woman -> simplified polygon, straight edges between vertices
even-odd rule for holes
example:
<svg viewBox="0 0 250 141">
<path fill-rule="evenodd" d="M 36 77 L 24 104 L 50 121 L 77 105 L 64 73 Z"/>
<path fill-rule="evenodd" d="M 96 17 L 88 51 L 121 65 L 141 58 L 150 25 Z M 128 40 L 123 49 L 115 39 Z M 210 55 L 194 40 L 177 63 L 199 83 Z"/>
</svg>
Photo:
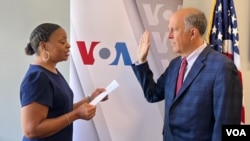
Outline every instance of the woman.
<svg viewBox="0 0 250 141">
<path fill-rule="evenodd" d="M 90 100 L 106 90 L 103 88 L 97 88 L 91 95 L 91 96 L 82 100 L 77 103 L 73 104 L 73 92 L 62 75 L 56 67 L 57 63 L 68 59 L 70 48 L 65 30 L 56 24 L 50 23 L 43 23 L 35 28 L 31 34 L 30 41 L 25 49 L 27 55 L 31 55 L 36 54 L 34 62 L 30 65 L 26 74 L 21 84 L 20 90 L 21 110 L 21 119 L 22 129 L 24 134 L 23 141 L 72 141 L 73 123 L 76 119 L 90 120 L 95 116 L 96 108 L 95 106 L 89 104 Z M 103 101 L 109 99 L 106 96 Z"/>
</svg>

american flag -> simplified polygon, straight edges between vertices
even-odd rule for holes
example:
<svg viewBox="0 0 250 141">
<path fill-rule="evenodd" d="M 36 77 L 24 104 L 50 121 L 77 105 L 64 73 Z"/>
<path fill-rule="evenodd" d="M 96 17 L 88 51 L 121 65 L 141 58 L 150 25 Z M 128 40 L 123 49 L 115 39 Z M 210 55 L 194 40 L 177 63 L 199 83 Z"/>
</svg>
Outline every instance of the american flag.
<svg viewBox="0 0 250 141">
<path fill-rule="evenodd" d="M 240 64 L 239 43 L 239 39 L 237 21 L 235 9 L 233 0 L 214 0 L 213 11 L 210 21 L 210 29 L 208 32 L 207 41 L 212 45 L 214 49 L 226 55 L 233 60 L 238 69 L 238 72 L 242 83 L 242 77 L 240 68 Z M 245 124 L 245 117 L 244 106 L 242 106 L 242 115 L 241 122 Z"/>
</svg>

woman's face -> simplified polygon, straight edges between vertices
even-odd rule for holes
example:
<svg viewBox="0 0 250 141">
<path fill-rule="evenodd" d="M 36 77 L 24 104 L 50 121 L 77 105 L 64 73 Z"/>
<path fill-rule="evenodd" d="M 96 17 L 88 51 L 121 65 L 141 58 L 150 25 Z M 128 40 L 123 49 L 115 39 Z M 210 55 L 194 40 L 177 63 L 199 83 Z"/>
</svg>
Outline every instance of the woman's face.
<svg viewBox="0 0 250 141">
<path fill-rule="evenodd" d="M 49 56 L 49 61 L 51 61 L 55 63 L 62 61 L 66 61 L 68 59 L 70 50 L 70 46 L 67 40 L 67 36 L 65 30 L 61 28 L 60 28 L 56 30 L 55 30 L 51 35 L 48 42 L 46 42 L 46 48 L 49 53 L 50 57 Z"/>
</svg>

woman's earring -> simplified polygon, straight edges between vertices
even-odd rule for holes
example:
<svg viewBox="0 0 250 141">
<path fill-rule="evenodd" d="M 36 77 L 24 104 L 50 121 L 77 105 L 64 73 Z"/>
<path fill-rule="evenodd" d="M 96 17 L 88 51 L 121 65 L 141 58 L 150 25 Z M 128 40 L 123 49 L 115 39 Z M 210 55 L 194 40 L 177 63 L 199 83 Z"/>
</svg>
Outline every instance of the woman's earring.
<svg viewBox="0 0 250 141">
<path fill-rule="evenodd" d="M 44 61 L 47 62 L 49 60 L 50 56 L 49 52 L 47 51 L 45 51 L 45 57 Z"/>
</svg>

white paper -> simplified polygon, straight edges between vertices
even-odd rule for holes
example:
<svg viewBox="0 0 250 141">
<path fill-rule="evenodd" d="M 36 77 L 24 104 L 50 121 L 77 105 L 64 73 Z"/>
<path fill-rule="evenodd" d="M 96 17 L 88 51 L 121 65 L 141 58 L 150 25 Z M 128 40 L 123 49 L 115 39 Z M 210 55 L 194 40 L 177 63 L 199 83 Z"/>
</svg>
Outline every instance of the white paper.
<svg viewBox="0 0 250 141">
<path fill-rule="evenodd" d="M 106 91 L 103 92 L 96 97 L 95 96 L 95 100 L 94 98 L 90 103 L 91 105 L 95 105 L 100 102 L 103 98 L 109 94 L 120 85 L 118 83 L 116 80 L 114 80 L 106 87 Z"/>
</svg>

